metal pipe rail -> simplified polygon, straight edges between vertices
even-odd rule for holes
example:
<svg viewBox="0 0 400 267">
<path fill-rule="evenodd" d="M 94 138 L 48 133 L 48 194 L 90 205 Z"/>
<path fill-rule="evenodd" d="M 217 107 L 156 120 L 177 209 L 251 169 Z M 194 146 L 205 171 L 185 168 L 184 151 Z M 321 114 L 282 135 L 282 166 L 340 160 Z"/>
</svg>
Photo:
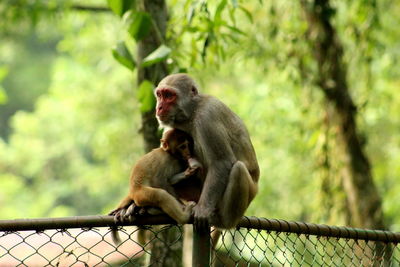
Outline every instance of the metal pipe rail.
<svg viewBox="0 0 400 267">
<path fill-rule="evenodd" d="M 310 235 L 339 238 L 348 238 L 357 240 L 374 241 L 397 243 L 400 243 L 400 233 L 380 230 L 372 230 L 359 228 L 331 226 L 320 224 L 290 221 L 275 219 L 271 219 L 252 217 L 243 217 L 239 223 L 238 227 L 283 232 Z"/>
<path fill-rule="evenodd" d="M 347 227 L 330 226 L 326 225 L 310 223 L 290 221 L 275 219 L 270 219 L 244 216 L 236 228 L 249 228 L 269 231 L 273 231 L 311 235 L 341 238 L 347 238 L 370 241 L 378 241 L 385 242 L 400 243 L 400 233 L 396 233 L 388 231 L 363 229 Z M 174 220 L 167 216 L 161 215 L 135 218 L 132 222 L 116 223 L 112 216 L 106 216 L 97 215 L 93 216 L 83 216 L 56 218 L 22 219 L 8 220 L 0 220 L 0 231 L 24 231 L 31 230 L 40 231 L 48 229 L 87 228 L 124 226 L 135 225 L 150 225 L 175 224 Z"/>
</svg>

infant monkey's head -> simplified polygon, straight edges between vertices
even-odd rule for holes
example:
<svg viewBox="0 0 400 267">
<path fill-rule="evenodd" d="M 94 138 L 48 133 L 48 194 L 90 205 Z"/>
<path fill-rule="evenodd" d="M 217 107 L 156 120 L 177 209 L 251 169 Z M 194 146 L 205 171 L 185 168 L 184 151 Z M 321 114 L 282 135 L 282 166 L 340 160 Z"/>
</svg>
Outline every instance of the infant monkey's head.
<svg viewBox="0 0 400 267">
<path fill-rule="evenodd" d="M 181 158 L 187 160 L 192 157 L 193 153 L 193 139 L 190 135 L 183 131 L 176 129 L 170 129 L 172 130 L 165 131 L 161 140 L 161 148 L 165 151 L 176 157 Z"/>
</svg>

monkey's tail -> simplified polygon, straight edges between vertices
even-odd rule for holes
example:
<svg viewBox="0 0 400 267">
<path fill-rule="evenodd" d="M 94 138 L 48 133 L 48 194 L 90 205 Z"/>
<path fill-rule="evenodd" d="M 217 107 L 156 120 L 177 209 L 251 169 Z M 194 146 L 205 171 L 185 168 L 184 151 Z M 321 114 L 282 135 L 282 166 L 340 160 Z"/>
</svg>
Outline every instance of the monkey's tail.
<svg viewBox="0 0 400 267">
<path fill-rule="evenodd" d="M 217 228 L 213 226 L 212 228 L 211 237 L 211 241 L 212 249 L 214 249 L 214 251 L 216 247 L 222 233 L 222 230 Z"/>
<path fill-rule="evenodd" d="M 113 243 L 117 246 L 121 243 L 120 235 L 119 234 L 118 229 L 117 227 L 113 227 L 111 230 L 111 235 Z"/>
<path fill-rule="evenodd" d="M 147 240 L 146 229 L 141 227 L 138 227 L 137 234 L 137 242 L 142 246 L 144 246 L 146 244 Z M 119 233 L 118 227 L 115 227 L 111 228 L 111 235 L 113 243 L 117 246 L 120 244 L 121 244 L 121 239 Z"/>
<path fill-rule="evenodd" d="M 146 229 L 144 228 L 139 227 L 137 233 L 137 239 L 140 245 L 143 246 L 146 244 L 147 240 Z"/>
</svg>

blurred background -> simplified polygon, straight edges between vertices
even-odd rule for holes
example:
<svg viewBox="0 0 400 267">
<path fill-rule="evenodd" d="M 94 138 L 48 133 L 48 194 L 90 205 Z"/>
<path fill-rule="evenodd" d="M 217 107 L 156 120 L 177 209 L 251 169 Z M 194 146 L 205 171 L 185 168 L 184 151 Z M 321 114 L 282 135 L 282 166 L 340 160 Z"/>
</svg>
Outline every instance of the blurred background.
<svg viewBox="0 0 400 267">
<path fill-rule="evenodd" d="M 221 1 L 169 0 L 165 35 L 162 39 L 163 46 L 147 60 L 149 65 L 164 63 L 169 73 L 184 71 L 196 78 L 203 92 L 218 97 L 240 116 L 248 127 L 261 169 L 258 195 L 246 215 L 362 227 L 385 228 L 400 232 L 400 93 L 400 2 L 388 0 L 320 1 L 286 1 L 279 0 Z M 138 81 L 137 71 L 147 66 L 135 66 L 140 42 L 149 32 L 152 16 L 137 12 L 136 1 L 98 0 L 85 1 L 85 6 L 78 5 L 79 1 L 57 0 L 2 0 L 0 7 L 0 219 L 107 214 L 127 192 L 131 165 L 145 152 L 142 114 L 152 109 L 154 104 L 151 91 L 156 81 L 151 81 L 147 87 Z"/>
</svg>

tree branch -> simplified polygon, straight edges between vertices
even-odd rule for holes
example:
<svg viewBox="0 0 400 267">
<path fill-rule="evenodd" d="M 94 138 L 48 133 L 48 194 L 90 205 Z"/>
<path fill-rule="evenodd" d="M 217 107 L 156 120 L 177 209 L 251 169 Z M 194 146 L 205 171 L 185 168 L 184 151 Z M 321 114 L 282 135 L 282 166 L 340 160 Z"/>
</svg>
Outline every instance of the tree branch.
<svg viewBox="0 0 400 267">
<path fill-rule="evenodd" d="M 108 12 L 112 11 L 107 7 L 95 6 L 88 6 L 76 4 L 75 4 L 71 6 L 71 9 L 80 11 L 93 12 Z"/>
</svg>

